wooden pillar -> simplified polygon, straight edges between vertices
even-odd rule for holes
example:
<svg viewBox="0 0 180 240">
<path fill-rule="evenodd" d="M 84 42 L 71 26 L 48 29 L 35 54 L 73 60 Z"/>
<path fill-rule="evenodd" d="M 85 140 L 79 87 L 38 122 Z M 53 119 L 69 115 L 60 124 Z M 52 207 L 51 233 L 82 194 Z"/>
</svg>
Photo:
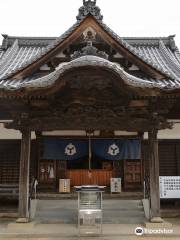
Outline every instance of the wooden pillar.
<svg viewBox="0 0 180 240">
<path fill-rule="evenodd" d="M 148 132 L 149 144 L 149 160 L 150 180 L 150 206 L 151 222 L 158 222 L 156 223 L 162 222 L 160 211 L 160 202 L 159 183 L 159 161 L 158 146 L 158 142 L 157 135 L 158 131 L 155 129 L 153 129 Z"/>
<path fill-rule="evenodd" d="M 39 183 L 40 181 L 40 167 L 41 151 L 41 144 L 42 132 L 37 131 L 35 132 L 36 136 L 36 143 L 37 155 L 36 170 L 36 177 Z"/>
<path fill-rule="evenodd" d="M 144 182 L 144 178 L 145 176 L 144 171 L 145 173 L 144 168 L 144 154 L 143 156 L 144 148 L 143 150 L 144 146 L 144 132 L 139 132 L 138 135 L 141 142 L 141 156 L 140 160 L 141 168 L 141 186 L 143 189 Z"/>
<path fill-rule="evenodd" d="M 18 218 L 17 222 L 28 222 L 29 218 L 29 184 L 30 164 L 30 154 L 31 136 L 31 132 L 29 128 L 22 130 L 21 150 L 20 161 L 20 167 L 19 186 L 19 220 Z"/>
</svg>

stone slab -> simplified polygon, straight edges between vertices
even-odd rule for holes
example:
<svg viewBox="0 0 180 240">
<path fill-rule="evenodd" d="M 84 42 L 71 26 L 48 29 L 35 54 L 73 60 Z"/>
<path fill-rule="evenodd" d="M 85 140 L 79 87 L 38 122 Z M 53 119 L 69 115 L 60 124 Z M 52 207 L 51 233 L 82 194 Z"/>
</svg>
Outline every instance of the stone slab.
<svg viewBox="0 0 180 240">
<path fill-rule="evenodd" d="M 7 213 L 3 212 L 5 213 L 0 213 L 0 218 L 17 218 L 18 217 L 18 213 L 12 213 L 8 212 L 10 213 L 6 212 Z"/>
<path fill-rule="evenodd" d="M 148 234 L 139 237 L 135 235 L 135 229 L 137 228 L 137 224 L 130 225 L 132 224 L 103 224 L 103 237 L 93 237 L 89 236 L 83 237 L 78 238 L 78 230 L 76 225 L 66 224 L 56 224 L 58 225 L 50 224 L 39 224 L 37 223 L 33 229 L 29 228 L 29 229 L 24 228 L 20 229 L 10 229 L 2 228 L 0 224 L 0 240 L 10 239 L 15 240 L 31 240 L 29 239 L 36 240 L 50 240 L 54 239 L 59 240 L 63 239 L 74 240 L 86 240 L 84 239 L 91 240 L 89 239 L 95 240 L 99 239 L 104 240 L 115 240 L 113 239 L 120 240 L 127 240 L 125 239 L 133 240 L 144 239 L 153 240 L 157 239 L 158 240 L 169 239 L 173 240 L 175 239 L 180 240 L 180 230 L 179 225 L 173 227 L 173 234 L 166 235 L 152 234 Z M 139 227 L 143 227 L 141 224 Z M 23 225 L 24 226 L 27 224 Z"/>
<path fill-rule="evenodd" d="M 150 229 L 157 228 L 172 228 L 173 224 L 172 226 L 172 223 L 167 222 L 159 223 L 145 222 L 144 225 L 145 227 Z"/>
<path fill-rule="evenodd" d="M 34 227 L 36 223 L 34 222 L 20 223 L 16 222 L 14 223 L 9 223 L 7 226 L 8 229 L 14 229 L 12 230 L 19 229 L 29 229 L 34 228 Z"/>
</svg>

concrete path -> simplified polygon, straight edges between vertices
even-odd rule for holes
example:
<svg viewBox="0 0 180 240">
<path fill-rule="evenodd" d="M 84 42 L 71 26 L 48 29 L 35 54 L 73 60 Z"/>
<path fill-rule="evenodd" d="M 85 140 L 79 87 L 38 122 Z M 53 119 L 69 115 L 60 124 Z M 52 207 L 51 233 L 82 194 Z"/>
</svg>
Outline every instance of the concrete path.
<svg viewBox="0 0 180 240">
<path fill-rule="evenodd" d="M 11 224 L 4 226 L 0 225 L 0 240 L 5 239 L 23 240 L 26 239 L 30 240 L 33 239 L 60 239 L 58 240 L 65 239 L 74 239 L 74 240 L 78 239 L 78 230 L 76 225 L 68 224 L 38 224 L 34 223 L 24 224 L 17 224 L 13 223 L 15 224 Z M 173 226 L 173 234 L 166 234 L 162 235 L 158 234 L 142 236 L 138 237 L 135 234 L 135 228 L 140 225 L 128 224 L 103 224 L 103 235 L 100 237 L 96 236 L 92 238 L 91 236 L 84 236 L 79 239 L 83 239 L 88 239 L 86 240 L 95 239 L 113 240 L 120 239 L 118 240 L 124 239 L 122 240 L 131 239 L 159 239 L 157 240 L 166 239 L 180 239 L 180 226 Z"/>
<path fill-rule="evenodd" d="M 173 225 L 168 227 L 152 226 L 153 230 L 164 229 L 172 232 L 171 233 L 161 234 L 158 233 L 154 234 L 148 234 L 141 236 L 136 236 L 135 230 L 138 226 L 144 229 L 145 218 L 141 201 L 137 200 L 132 201 L 115 199 L 111 200 L 104 200 L 103 209 L 104 214 L 103 227 L 103 235 L 92 237 L 90 234 L 82 237 L 78 237 L 77 218 L 77 201 L 64 199 L 65 200 L 42 200 L 38 202 L 37 214 L 34 222 L 26 224 L 19 224 L 15 223 L 15 220 L 5 219 L 0 220 L 0 240 L 5 240 L 9 239 L 16 240 L 77 240 L 115 240 L 130 240 L 143 239 L 152 240 L 154 239 L 161 240 L 165 239 L 180 240 L 180 218 L 169 219 L 166 221 L 171 221 Z"/>
</svg>

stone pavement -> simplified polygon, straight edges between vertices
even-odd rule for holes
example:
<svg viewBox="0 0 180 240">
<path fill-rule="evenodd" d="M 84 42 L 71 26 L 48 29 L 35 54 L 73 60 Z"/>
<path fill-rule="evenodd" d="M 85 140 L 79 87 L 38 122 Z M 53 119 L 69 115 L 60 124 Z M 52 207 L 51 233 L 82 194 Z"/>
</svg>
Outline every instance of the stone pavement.
<svg viewBox="0 0 180 240">
<path fill-rule="evenodd" d="M 26 224 L 15 223 L 15 219 L 0 219 L 0 240 L 5 240 L 9 239 L 16 240 L 53 240 L 79 240 L 77 239 L 88 240 L 129 240 L 143 239 L 152 240 L 154 239 L 158 240 L 169 239 L 180 240 L 180 218 L 176 218 L 164 219 L 172 224 L 168 225 L 151 225 L 147 227 L 151 233 L 155 230 L 159 232 L 159 229 L 166 232 L 166 234 L 148 234 L 141 236 L 135 236 L 135 230 L 138 226 L 144 228 L 144 222 L 146 221 L 142 207 L 141 201 L 135 200 L 136 201 L 120 200 L 113 199 L 115 200 L 104 200 L 104 205 L 103 236 L 94 236 L 88 235 L 81 237 L 78 236 L 77 219 L 77 201 L 63 200 L 58 201 L 54 200 L 50 201 L 43 200 L 38 203 L 37 213 L 34 221 Z M 172 233 L 167 233 L 168 230 Z"/>
<path fill-rule="evenodd" d="M 123 240 L 130 239 L 134 240 L 139 239 L 150 239 L 148 240 L 154 239 L 158 240 L 165 239 L 180 240 L 180 223 L 175 223 L 175 219 L 172 227 L 166 228 L 165 227 L 166 231 L 171 231 L 171 233 L 163 234 L 148 234 L 144 236 L 135 236 L 135 230 L 138 226 L 144 228 L 144 225 L 130 224 L 103 224 L 103 234 L 100 238 L 99 236 L 91 237 L 91 235 L 87 235 L 79 238 L 78 235 L 78 230 L 77 225 L 73 224 L 42 224 L 33 222 L 26 224 L 20 224 L 14 223 L 7 221 L 1 222 L 0 227 L 0 240 L 5 240 L 9 239 L 16 240 L 23 240 L 27 239 L 29 240 L 33 239 L 40 240 L 58 239 L 61 240 L 66 239 L 70 240 L 85 239 L 89 240 L 93 239 L 106 240 Z M 153 226 L 152 230 L 156 230 L 160 229 L 160 227 Z M 162 226 L 161 230 L 165 229 Z"/>
</svg>

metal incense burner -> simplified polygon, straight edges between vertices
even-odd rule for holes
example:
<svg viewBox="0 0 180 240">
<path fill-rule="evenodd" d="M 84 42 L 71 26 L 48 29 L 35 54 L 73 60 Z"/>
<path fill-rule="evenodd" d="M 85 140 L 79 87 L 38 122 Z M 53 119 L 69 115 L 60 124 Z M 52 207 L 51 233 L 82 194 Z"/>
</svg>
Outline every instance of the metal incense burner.
<svg viewBox="0 0 180 240">
<path fill-rule="evenodd" d="M 85 234 L 87 235 L 96 234 L 101 235 L 102 233 L 102 194 L 104 187 L 105 186 L 89 185 L 85 185 L 83 186 L 79 186 L 75 187 L 77 192 L 78 192 L 78 227 L 79 235 Z"/>
</svg>

